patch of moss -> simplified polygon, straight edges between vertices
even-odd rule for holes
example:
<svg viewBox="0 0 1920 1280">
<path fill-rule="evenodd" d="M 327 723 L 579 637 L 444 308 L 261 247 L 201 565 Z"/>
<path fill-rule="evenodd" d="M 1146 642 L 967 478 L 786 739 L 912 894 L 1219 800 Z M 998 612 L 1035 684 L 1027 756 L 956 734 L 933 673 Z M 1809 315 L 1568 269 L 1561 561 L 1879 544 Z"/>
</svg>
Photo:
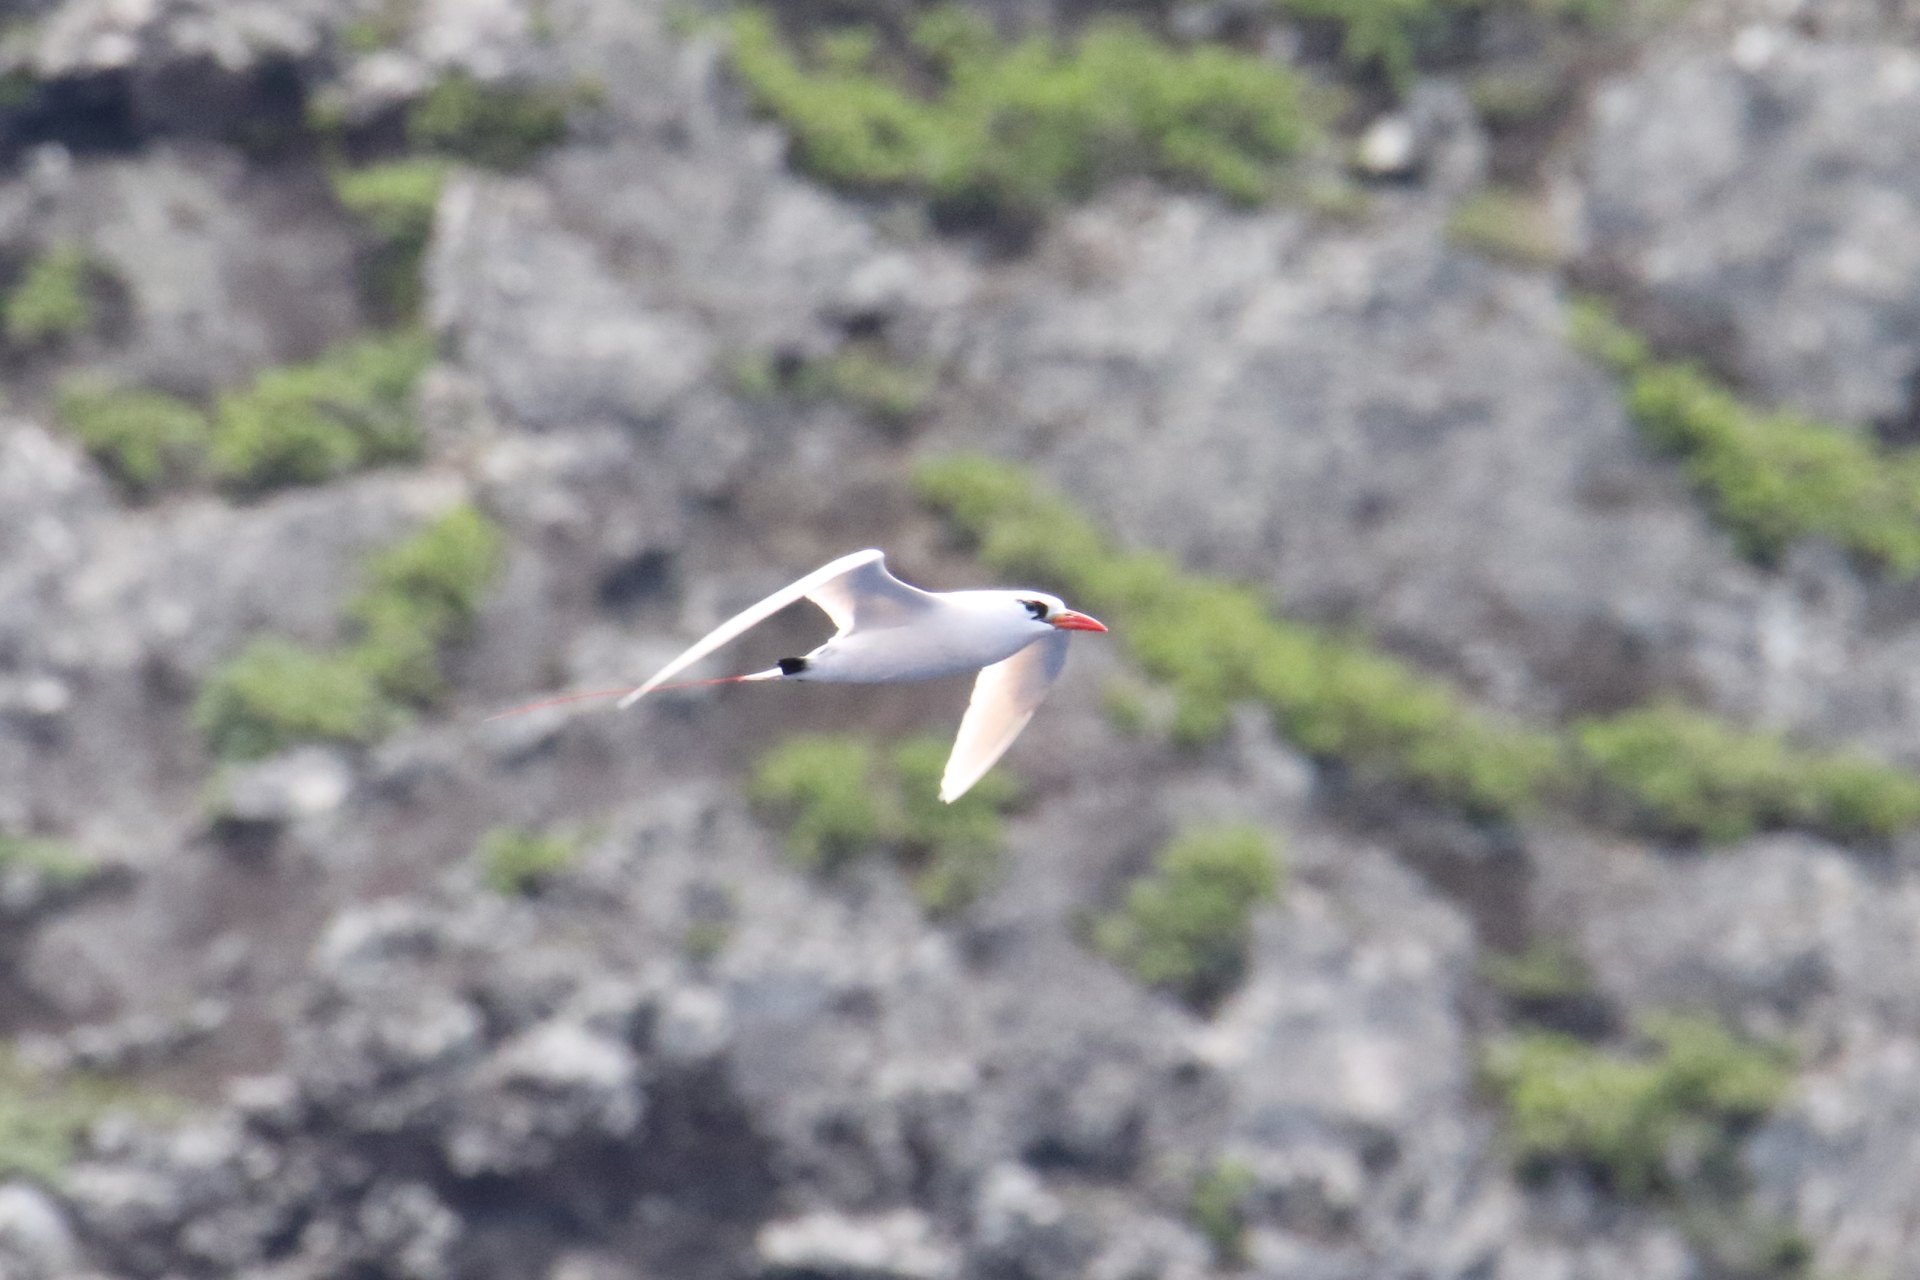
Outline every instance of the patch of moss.
<svg viewBox="0 0 1920 1280">
<path fill-rule="evenodd" d="M 749 788 L 749 797 L 784 818 L 786 851 L 795 864 L 807 870 L 829 872 L 876 846 L 890 823 L 877 798 L 875 754 L 871 745 L 858 739 L 828 735 L 809 735 L 793 738 L 763 758 L 756 767 Z"/>
<path fill-rule="evenodd" d="M 498 572 L 504 541 L 498 526 L 475 508 L 462 505 L 414 536 L 375 555 L 368 564 L 371 586 L 356 599 L 350 610 L 364 628 L 364 638 L 349 651 L 350 659 L 367 672 L 384 695 L 399 702 L 423 705 L 438 700 L 445 688 L 438 664 L 439 650 L 470 627 L 484 592 Z"/>
<path fill-rule="evenodd" d="M 581 848 L 577 840 L 558 835 L 532 832 L 515 828 L 495 828 L 483 837 L 476 852 L 486 884 L 496 892 L 505 896 L 521 896 L 537 892 L 544 882 L 574 864 Z"/>
<path fill-rule="evenodd" d="M 408 140 L 421 151 L 447 156 L 498 169 L 523 168 L 540 151 L 566 138 L 569 110 L 581 100 L 580 90 L 541 85 L 484 83 L 464 71 L 453 71 L 444 76 L 408 110 L 407 125 Z"/>
<path fill-rule="evenodd" d="M 343 650 L 322 654 L 271 638 L 256 641 L 206 681 L 195 703 L 194 721 L 216 754 L 233 760 L 269 755 L 304 741 L 373 742 L 406 720 L 405 707 L 430 705 L 443 697 L 446 683 L 439 667 L 440 650 L 471 624 L 482 592 L 497 572 L 504 539 L 496 526 L 475 508 L 462 505 L 411 537 L 369 559 L 370 585 L 352 603 L 351 614 L 363 630 L 360 640 Z"/>
<path fill-rule="evenodd" d="M 8 340 L 23 345 L 73 338 L 93 327 L 96 309 L 89 292 L 90 260 L 85 250 L 73 243 L 54 246 L 32 261 L 20 281 L 9 291 L 0 314 Z"/>
<path fill-rule="evenodd" d="M 367 672 L 345 655 L 320 653 L 272 638 L 256 640 L 206 681 L 196 699 L 191 719 L 215 754 L 225 759 L 248 759 L 270 755 L 307 741 L 371 742 L 394 728 L 398 718 Z"/>
<path fill-rule="evenodd" d="M 829 359 L 807 367 L 801 375 L 801 389 L 836 398 L 887 424 L 902 425 L 914 419 L 935 391 L 936 378 L 928 369 L 903 361 L 872 343 L 853 343 L 845 347 Z"/>
<path fill-rule="evenodd" d="M 991 771 L 951 805 L 938 800 L 939 783 L 952 743 L 927 735 L 902 742 L 891 755 L 892 773 L 897 780 L 899 824 L 896 847 L 914 873 L 914 889 L 923 907 L 934 916 L 953 914 L 978 898 L 998 876 L 1005 837 L 1001 812 L 1017 798 L 1019 786 L 1001 770 Z"/>
<path fill-rule="evenodd" d="M 433 356 L 432 338 L 423 332 L 407 331 L 359 339 L 339 346 L 309 364 L 272 369 L 260 374 L 249 388 L 220 396 L 209 457 L 212 473 L 227 488 L 242 495 L 290 485 L 320 483 L 364 467 L 416 458 L 421 443 L 412 408 L 412 389 Z"/>
<path fill-rule="evenodd" d="M 1793 827 L 1817 831 L 1839 840 L 1883 839 L 1920 821 L 1920 777 L 1855 754 L 1794 750 L 1779 735 L 1739 731 L 1710 716 L 1671 704 L 1662 704 L 1575 726 L 1582 756 L 1602 785 L 1630 803 L 1635 821 L 1664 835 L 1713 842 L 1735 842 L 1762 828 Z"/>
<path fill-rule="evenodd" d="M 1564 1001 L 1586 997 L 1593 989 L 1592 975 L 1576 950 L 1564 940 L 1548 938 L 1519 953 L 1486 952 L 1482 954 L 1479 967 L 1482 975 L 1491 986 L 1509 999 L 1526 1004 Z"/>
<path fill-rule="evenodd" d="M 47 838 L 16 836 L 0 831 L 0 875 L 12 869 L 25 869 L 57 885 L 74 885 L 86 880 L 97 872 L 96 864 L 66 842 Z"/>
<path fill-rule="evenodd" d="M 915 475 L 922 497 L 978 539 L 978 556 L 997 570 L 1040 577 L 1107 622 L 1154 677 L 1166 681 L 1178 697 L 1172 732 L 1183 741 L 1203 741 L 1223 729 L 1233 701 L 1256 698 L 1271 708 L 1282 731 L 1315 755 L 1343 759 L 1365 771 L 1414 784 L 1437 799 L 1478 815 L 1506 815 L 1525 807 L 1564 776 L 1563 750 L 1556 738 L 1493 720 L 1471 708 L 1457 692 L 1352 638 L 1275 618 L 1255 591 L 1183 571 L 1165 556 L 1117 551 L 1063 501 L 1039 494 L 1017 467 L 980 456 L 958 456 L 927 462 Z"/>
<path fill-rule="evenodd" d="M 158 392 L 121 389 L 87 379 L 75 379 L 62 384 L 56 404 L 59 420 L 124 488 L 137 496 L 148 495 L 168 485 L 186 482 L 202 469 L 211 437 L 211 427 L 205 415 L 188 403 Z"/>
<path fill-rule="evenodd" d="M 1247 1224 L 1246 1202 L 1257 1186 L 1254 1172 L 1243 1161 L 1223 1157 L 1195 1179 L 1189 1198 L 1188 1217 L 1212 1245 L 1216 1266 L 1229 1269 L 1238 1268 L 1247 1262 L 1245 1243 Z"/>
<path fill-rule="evenodd" d="M 1280 7 L 1300 17 L 1336 21 L 1342 28 L 1342 58 L 1353 66 L 1378 68 L 1392 85 L 1403 91 L 1413 81 L 1416 49 L 1422 35 L 1438 26 L 1444 5 L 1436 0 L 1278 0 Z"/>
<path fill-rule="evenodd" d="M 810 735 L 794 738 L 761 759 L 749 785 L 749 796 L 786 828 L 786 849 L 797 866 L 828 873 L 863 855 L 886 851 L 913 876 L 916 895 L 929 914 L 951 914 L 973 901 L 997 875 L 1004 836 L 1000 813 L 1013 799 L 1018 788 L 997 769 L 952 805 L 940 803 L 936 792 L 950 744 L 933 737 L 910 738 L 885 755 L 864 739 L 840 735 Z"/>
<path fill-rule="evenodd" d="M 1644 339 L 1617 323 L 1600 302 L 1586 298 L 1570 309 L 1570 332 L 1576 344 L 1613 368 L 1626 380 L 1628 412 L 1650 445 L 1675 457 L 1746 556 L 1762 563 L 1774 563 L 1795 540 L 1823 537 L 1902 579 L 1920 575 L 1920 448 L 1881 448 L 1868 434 L 1787 412 L 1765 412 L 1743 404 L 1733 393 L 1693 365 L 1654 360 Z"/>
<path fill-rule="evenodd" d="M 1250 826 L 1197 829 L 1176 840 L 1157 855 L 1154 872 L 1133 882 L 1121 908 L 1095 921 L 1092 941 L 1103 954 L 1129 969 L 1142 983 L 1172 991 L 1196 1010 L 1209 1008 L 1238 983 L 1244 971 L 1252 910 L 1277 894 L 1282 871 L 1270 837 Z"/>
<path fill-rule="evenodd" d="M 333 172 L 331 182 L 340 205 L 360 220 L 372 239 L 362 264 L 363 293 L 394 323 L 409 323 L 417 317 L 422 298 L 420 261 L 431 234 L 436 210 L 448 169 L 447 161 L 429 157 L 416 157 Z"/>
<path fill-rule="evenodd" d="M 1780 1050 L 1736 1040 L 1710 1018 L 1667 1015 L 1646 1019 L 1640 1029 L 1644 1044 L 1636 1054 L 1621 1054 L 1553 1033 L 1531 1032 L 1496 1040 L 1485 1047 L 1483 1074 L 1505 1106 L 1509 1141 L 1523 1173 L 1570 1161 L 1595 1171 L 1622 1197 L 1643 1198 L 1674 1191 L 1685 1178 L 1730 1170 L 1736 1142 L 1776 1104 L 1791 1083 L 1789 1062 Z"/>
<path fill-rule="evenodd" d="M 53 1075 L 33 1071 L 18 1063 L 9 1048 L 0 1045 L 0 1181 L 20 1178 L 54 1187 L 74 1157 L 78 1140 L 94 1122 L 110 1110 L 125 1109 L 157 1120 L 177 1117 L 183 1109 L 181 1101 L 107 1077 L 76 1073 Z"/>
<path fill-rule="evenodd" d="M 984 20 L 953 4 L 923 14 L 902 46 L 884 48 L 877 29 L 853 26 L 820 36 L 805 56 L 795 54 L 765 10 L 745 9 L 731 21 L 733 65 L 760 105 L 789 126 L 798 164 L 823 181 L 858 190 L 918 192 L 951 215 L 1015 223 L 1029 220 L 1065 201 L 1083 198 L 1107 180 L 1139 172 L 1210 188 L 1239 203 L 1254 204 L 1268 196 L 1277 166 L 1298 151 L 1310 132 L 1295 75 L 1268 61 L 1215 46 L 1176 49 L 1123 20 L 1098 19 L 1069 47 L 1040 36 L 1004 45 Z M 912 81 L 937 86 L 925 96 L 904 87 Z"/>
<path fill-rule="evenodd" d="M 1447 225 L 1448 236 L 1455 244 L 1498 260 L 1529 267 L 1551 266 L 1559 260 L 1562 250 L 1548 210 L 1538 198 L 1512 190 L 1486 189 L 1467 198 L 1454 211 Z"/>
</svg>

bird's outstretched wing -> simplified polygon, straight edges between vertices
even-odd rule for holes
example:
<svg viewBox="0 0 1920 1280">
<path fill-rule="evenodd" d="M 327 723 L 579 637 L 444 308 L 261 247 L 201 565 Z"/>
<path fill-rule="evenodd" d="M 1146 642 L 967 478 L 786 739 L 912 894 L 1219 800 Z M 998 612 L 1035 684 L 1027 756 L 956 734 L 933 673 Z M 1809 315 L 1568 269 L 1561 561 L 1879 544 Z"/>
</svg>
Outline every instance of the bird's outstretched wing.
<svg viewBox="0 0 1920 1280">
<path fill-rule="evenodd" d="M 949 804 L 963 796 L 993 765 L 1022 732 L 1064 666 L 1070 636 L 1063 632 L 1042 637 L 1007 659 L 981 669 L 943 775 L 939 798 Z"/>
<path fill-rule="evenodd" d="M 772 594 L 739 613 L 702 638 L 638 688 L 625 695 L 616 706 L 622 709 L 795 601 L 806 597 L 821 607 L 842 634 L 861 628 L 893 625 L 932 604 L 930 595 L 897 580 L 885 568 L 883 551 L 870 548 L 841 557 Z"/>
</svg>

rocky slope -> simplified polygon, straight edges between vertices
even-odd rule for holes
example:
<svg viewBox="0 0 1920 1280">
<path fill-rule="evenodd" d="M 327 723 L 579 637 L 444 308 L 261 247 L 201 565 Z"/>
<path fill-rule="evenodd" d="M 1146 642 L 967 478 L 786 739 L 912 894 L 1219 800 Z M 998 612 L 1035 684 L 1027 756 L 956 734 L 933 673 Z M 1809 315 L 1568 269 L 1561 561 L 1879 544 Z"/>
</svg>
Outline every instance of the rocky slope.
<svg viewBox="0 0 1920 1280">
<path fill-rule="evenodd" d="M 1497 823 L 1348 787 L 1338 763 L 1306 757 L 1252 707 L 1198 748 L 1117 721 L 1111 691 L 1145 684 L 1121 644 L 1087 643 L 1008 763 L 1023 781 L 999 880 L 961 912 L 931 916 L 884 858 L 821 877 L 794 867 L 740 781 L 769 746 L 802 731 L 947 732 L 965 686 L 682 693 L 621 716 L 557 708 L 492 723 L 484 715 L 555 689 L 628 683 L 736 608 L 845 549 L 880 544 L 901 576 L 934 588 L 977 583 L 985 573 L 909 485 L 914 460 L 964 448 L 1020 460 L 1128 545 L 1259 588 L 1290 615 L 1353 630 L 1514 718 L 1540 725 L 1678 696 L 1742 721 L 1920 766 L 1914 587 L 1810 542 L 1771 567 L 1743 560 L 1674 464 L 1638 437 L 1613 378 L 1568 342 L 1567 280 L 1602 288 L 1670 354 L 1702 360 L 1749 396 L 1908 440 L 1920 339 L 1911 308 L 1920 78 L 1901 16 L 1704 9 L 1649 31 L 1553 138 L 1539 170 L 1569 248 L 1558 267 L 1490 261 L 1446 229 L 1504 153 L 1453 79 L 1414 87 L 1422 159 L 1341 217 L 1282 201 L 1258 211 L 1131 181 L 1051 219 L 1023 253 L 931 230 L 910 202 L 843 197 L 796 175 L 727 72 L 719 38 L 651 3 L 65 3 L 24 8 L 0 48 L 30 92 L 7 115 L 0 254 L 13 282 L 62 243 L 90 255 L 95 322 L 57 341 L 10 340 L 0 446 L 0 835 L 60 838 L 93 864 L 85 876 L 0 865 L 0 1025 L 15 1047 L 0 1127 L 41 1088 L 115 1085 L 171 1104 L 104 1108 L 61 1166 L 0 1186 L 0 1275 L 308 1277 L 1150 1277 L 1920 1275 L 1912 1139 L 1920 1102 L 1912 997 L 1920 845 L 1848 848 L 1787 832 L 1702 851 L 1597 826 L 1577 804 Z M 420 267 L 438 358 L 417 384 L 422 458 L 260 498 L 197 487 L 132 499 L 62 427 L 58 388 L 74 368 L 204 401 L 373 326 L 368 229 L 333 197 L 330 147 L 394 150 L 403 110 L 447 75 L 598 89 L 572 99 L 567 137 L 519 168 L 452 167 Z M 1632 1194 L 1580 1161 L 1517 1169 L 1510 1118 L 1482 1077 L 1483 1046 L 1541 1017 L 1618 1045 L 1640 1015 L 1687 1008 L 1793 1050 L 1798 1074 L 1706 1201 Z M 505 531 L 505 564 L 448 664 L 450 698 L 375 745 L 311 745 L 252 764 L 214 761 L 192 723 L 194 695 L 258 633 L 335 645 L 375 552 L 466 501 Z M 1284 843 L 1286 890 L 1255 912 L 1242 982 L 1203 1013 L 1141 985 L 1088 944 L 1089 925 L 1182 829 L 1252 821 Z M 877 348 L 932 389 L 906 413 L 754 379 Z M 499 891 L 472 851 L 496 827 L 567 831 L 582 853 L 528 894 Z M 1532 1009 L 1488 958 L 1559 939 L 1586 986 Z M 811 643 L 818 620 L 793 616 L 749 642 L 748 661 Z M 1224 1222 L 1195 1190 L 1229 1187 Z"/>
</svg>

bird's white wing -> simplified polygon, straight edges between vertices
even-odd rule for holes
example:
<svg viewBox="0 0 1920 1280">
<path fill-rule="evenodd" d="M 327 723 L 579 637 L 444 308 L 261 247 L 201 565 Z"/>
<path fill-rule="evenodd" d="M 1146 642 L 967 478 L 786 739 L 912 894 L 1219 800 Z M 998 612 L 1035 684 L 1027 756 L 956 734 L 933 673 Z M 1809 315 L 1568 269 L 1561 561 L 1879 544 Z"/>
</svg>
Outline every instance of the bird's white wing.
<svg viewBox="0 0 1920 1280">
<path fill-rule="evenodd" d="M 1045 636 L 1005 660 L 981 669 L 942 778 L 939 799 L 950 804 L 966 793 L 993 765 L 1022 732 L 1064 666 L 1070 636 L 1063 632 Z"/>
<path fill-rule="evenodd" d="M 622 709 L 780 610 L 802 598 L 810 599 L 824 610 L 842 634 L 866 622 L 871 614 L 879 625 L 888 625 L 880 619 L 927 606 L 932 597 L 893 578 L 884 568 L 884 552 L 870 548 L 841 557 L 743 610 L 690 647 L 638 688 L 624 696 L 616 706 Z"/>
</svg>

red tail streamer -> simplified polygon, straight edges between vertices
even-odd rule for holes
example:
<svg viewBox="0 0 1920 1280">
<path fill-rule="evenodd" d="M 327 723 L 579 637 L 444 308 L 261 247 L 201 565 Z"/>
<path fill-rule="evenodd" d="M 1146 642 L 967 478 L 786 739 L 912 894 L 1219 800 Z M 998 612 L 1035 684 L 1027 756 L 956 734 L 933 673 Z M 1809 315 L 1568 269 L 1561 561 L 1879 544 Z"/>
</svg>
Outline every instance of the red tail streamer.
<svg viewBox="0 0 1920 1280">
<path fill-rule="evenodd" d="M 544 700 L 485 717 L 487 722 L 506 718 L 553 706 L 579 701 L 622 695 L 633 692 L 633 688 L 618 689 L 570 695 Z M 748 676 L 736 676 L 658 686 L 649 692 L 655 692 L 737 682 L 751 678 Z"/>
</svg>

